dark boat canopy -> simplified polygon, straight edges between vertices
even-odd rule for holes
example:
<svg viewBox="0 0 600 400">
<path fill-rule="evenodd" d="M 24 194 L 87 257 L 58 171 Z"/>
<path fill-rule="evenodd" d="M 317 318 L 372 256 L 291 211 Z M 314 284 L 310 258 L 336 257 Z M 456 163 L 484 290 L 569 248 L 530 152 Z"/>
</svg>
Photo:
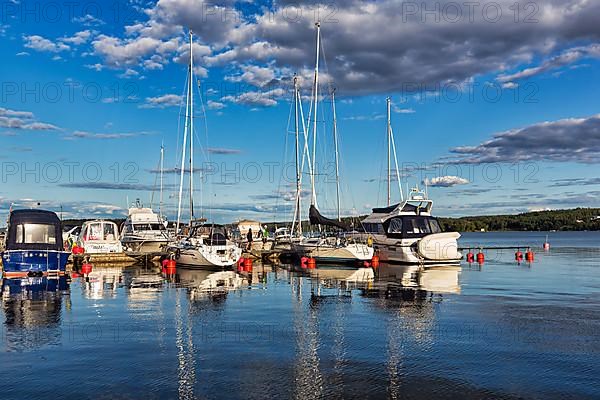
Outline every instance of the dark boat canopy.
<svg viewBox="0 0 600 400">
<path fill-rule="evenodd" d="M 54 212 L 42 210 L 15 210 L 10 213 L 8 224 L 8 231 L 6 239 L 6 250 L 55 250 L 59 251 L 63 250 L 63 244 L 61 222 L 57 215 Z"/>
<path fill-rule="evenodd" d="M 344 224 L 342 222 L 330 219 L 323 216 L 320 213 L 314 205 L 311 205 L 309 211 L 309 220 L 312 225 L 323 225 L 336 227 L 344 230 L 348 230 L 348 227 Z"/>
</svg>

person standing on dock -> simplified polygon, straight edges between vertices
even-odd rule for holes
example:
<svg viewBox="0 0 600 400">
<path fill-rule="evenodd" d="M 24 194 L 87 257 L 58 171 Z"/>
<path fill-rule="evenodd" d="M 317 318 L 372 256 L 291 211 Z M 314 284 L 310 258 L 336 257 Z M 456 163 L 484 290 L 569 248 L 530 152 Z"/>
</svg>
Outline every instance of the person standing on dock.
<svg viewBox="0 0 600 400">
<path fill-rule="evenodd" d="M 247 237 L 247 251 L 249 251 L 252 249 L 253 237 L 252 229 L 251 228 L 248 230 Z"/>
</svg>

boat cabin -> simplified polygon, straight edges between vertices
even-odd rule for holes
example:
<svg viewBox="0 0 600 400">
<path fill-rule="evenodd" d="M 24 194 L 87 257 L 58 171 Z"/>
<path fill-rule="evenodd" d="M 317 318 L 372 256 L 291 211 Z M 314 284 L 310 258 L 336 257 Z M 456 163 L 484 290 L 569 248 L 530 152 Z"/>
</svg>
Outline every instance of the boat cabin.
<svg viewBox="0 0 600 400">
<path fill-rule="evenodd" d="M 227 230 L 224 225 L 210 224 L 200 224 L 192 226 L 189 237 L 202 238 L 204 243 L 211 246 L 215 246 L 226 245 L 228 238 Z"/>
<path fill-rule="evenodd" d="M 83 225 L 77 242 L 78 246 L 83 247 L 86 253 L 121 253 L 123 250 L 119 239 L 117 226 L 114 222 L 103 220 L 87 221 Z"/>
<path fill-rule="evenodd" d="M 42 210 L 13 210 L 10 215 L 8 224 L 5 248 L 7 250 L 50 250 L 63 251 L 63 245 L 61 221 L 54 212 Z"/>
</svg>

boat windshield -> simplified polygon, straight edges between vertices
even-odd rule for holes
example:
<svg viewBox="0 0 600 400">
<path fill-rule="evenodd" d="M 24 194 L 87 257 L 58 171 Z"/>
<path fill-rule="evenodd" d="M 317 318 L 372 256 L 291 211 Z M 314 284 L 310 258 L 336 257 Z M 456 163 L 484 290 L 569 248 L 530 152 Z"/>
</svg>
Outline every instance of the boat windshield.
<svg viewBox="0 0 600 400">
<path fill-rule="evenodd" d="M 48 224 L 19 224 L 16 228 L 16 243 L 23 244 L 56 244 L 56 229 L 54 225 Z"/>
<path fill-rule="evenodd" d="M 403 216 L 399 217 L 395 217 L 389 220 L 385 223 L 386 231 L 388 236 L 397 238 L 404 237 L 411 238 L 422 237 L 428 235 L 442 232 L 441 228 L 438 221 L 435 218 L 427 216 Z"/>
<path fill-rule="evenodd" d="M 441 231 L 438 221 L 433 218 L 419 216 L 411 217 L 403 217 L 404 228 L 404 232 L 408 235 L 420 235 L 425 234 L 440 233 Z"/>
<path fill-rule="evenodd" d="M 163 224 L 157 223 L 142 223 L 140 224 L 134 224 L 134 230 L 139 231 L 160 231 L 165 230 L 165 226 Z"/>
</svg>

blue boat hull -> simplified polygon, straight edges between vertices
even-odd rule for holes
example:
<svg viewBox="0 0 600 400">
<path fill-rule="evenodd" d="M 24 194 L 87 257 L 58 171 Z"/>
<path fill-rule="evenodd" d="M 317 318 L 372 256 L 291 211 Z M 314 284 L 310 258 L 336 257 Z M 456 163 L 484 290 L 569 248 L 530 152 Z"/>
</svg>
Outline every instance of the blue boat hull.
<svg viewBox="0 0 600 400">
<path fill-rule="evenodd" d="M 2 253 L 3 275 L 6 277 L 19 277 L 44 274 L 64 274 L 65 272 L 68 259 L 70 253 L 62 251 L 50 250 L 7 250 Z"/>
</svg>

